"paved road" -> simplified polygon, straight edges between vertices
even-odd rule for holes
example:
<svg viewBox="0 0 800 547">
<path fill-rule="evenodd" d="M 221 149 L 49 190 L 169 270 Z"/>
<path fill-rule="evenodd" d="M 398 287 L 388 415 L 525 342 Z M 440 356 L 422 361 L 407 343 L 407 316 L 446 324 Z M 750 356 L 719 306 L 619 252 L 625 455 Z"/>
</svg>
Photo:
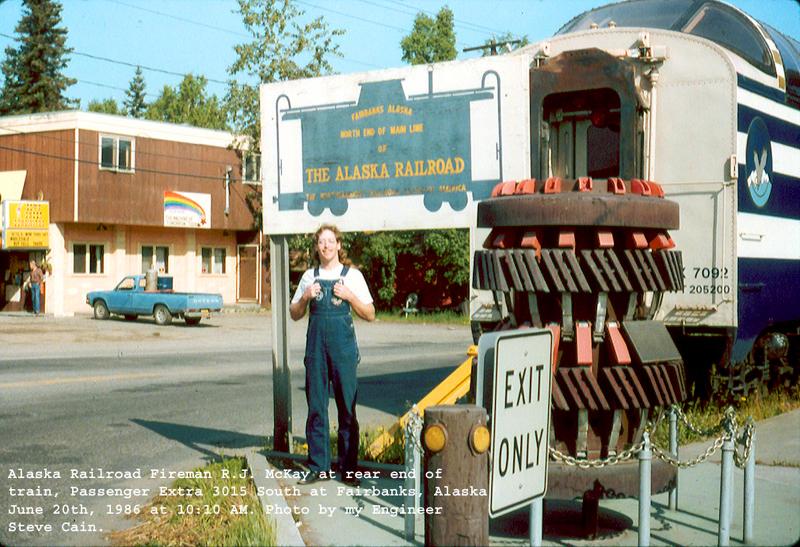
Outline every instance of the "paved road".
<svg viewBox="0 0 800 547">
<path fill-rule="evenodd" d="M 159 486 L 170 484 L 169 472 L 189 470 L 222 452 L 248 446 L 261 446 L 272 428 L 270 317 L 266 314 L 225 314 L 200 327 L 157 327 L 151 322 L 95 321 L 83 316 L 64 319 L 0 316 L 0 445 L 0 507 L 42 508 L 43 515 L 16 515 L 4 510 L 0 516 L 0 544 L 99 544 L 107 530 L 129 526 L 116 512 L 116 505 L 144 503 L 149 496 L 72 496 L 70 488 L 149 488 L 152 495 Z M 392 416 L 404 412 L 408 401 L 416 401 L 462 360 L 469 341 L 468 327 L 360 323 L 357 327 L 362 349 L 359 414 L 363 425 L 389 424 Z M 292 400 L 295 434 L 302 435 L 305 412 L 301 366 L 304 322 L 290 326 L 293 384 Z M 119 477 L 98 478 L 99 470 L 121 472 Z M 72 471 L 94 473 L 96 478 L 71 478 Z M 65 505 L 70 513 L 86 510 L 94 514 L 52 514 Z M 17 522 L 41 527 L 21 532 L 15 529 Z M 76 525 L 78 531 L 62 531 L 64 525 Z M 54 529 L 50 533 L 41 528 L 49 523 Z M 26 478 L 29 471 L 43 476 Z"/>
</svg>

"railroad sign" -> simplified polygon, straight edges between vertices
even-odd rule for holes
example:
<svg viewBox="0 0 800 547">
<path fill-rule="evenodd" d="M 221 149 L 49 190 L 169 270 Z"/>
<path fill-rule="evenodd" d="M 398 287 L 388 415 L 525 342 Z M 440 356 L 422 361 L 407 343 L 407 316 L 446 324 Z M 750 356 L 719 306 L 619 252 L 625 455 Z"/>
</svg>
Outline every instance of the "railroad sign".
<svg viewBox="0 0 800 547">
<path fill-rule="evenodd" d="M 491 432 L 490 517 L 496 517 L 529 504 L 535 499 L 544 496 L 547 487 L 548 447 L 550 424 L 552 333 L 546 329 L 527 329 L 520 331 L 499 333 L 494 340 L 494 367 L 491 412 Z"/>
</svg>

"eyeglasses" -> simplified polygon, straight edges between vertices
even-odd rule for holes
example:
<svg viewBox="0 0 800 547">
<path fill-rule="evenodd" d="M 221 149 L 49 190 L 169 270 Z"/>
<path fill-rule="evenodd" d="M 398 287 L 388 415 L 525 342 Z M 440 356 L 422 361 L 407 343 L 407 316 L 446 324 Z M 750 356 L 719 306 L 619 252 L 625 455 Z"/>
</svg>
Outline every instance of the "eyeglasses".
<svg viewBox="0 0 800 547">
<path fill-rule="evenodd" d="M 327 244 L 334 245 L 338 242 L 336 239 L 319 239 L 317 243 L 319 245 L 323 245 Z"/>
</svg>

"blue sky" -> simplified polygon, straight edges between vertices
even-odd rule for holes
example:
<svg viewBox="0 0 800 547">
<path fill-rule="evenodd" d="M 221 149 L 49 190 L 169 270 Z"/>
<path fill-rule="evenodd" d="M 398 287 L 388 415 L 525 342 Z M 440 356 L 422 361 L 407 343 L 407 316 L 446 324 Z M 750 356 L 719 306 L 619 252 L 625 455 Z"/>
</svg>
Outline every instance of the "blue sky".
<svg viewBox="0 0 800 547">
<path fill-rule="evenodd" d="M 182 76 L 161 72 L 202 74 L 210 80 L 207 90 L 222 97 L 226 91 L 223 82 L 227 77 L 226 69 L 234 59 L 233 46 L 248 39 L 234 0 L 64 0 L 63 25 L 69 30 L 68 45 L 75 50 L 66 73 L 80 81 L 68 90 L 71 97 L 80 99 L 84 108 L 91 99 L 115 98 L 120 103 L 135 71 L 129 64 L 152 68 L 144 70 L 148 100 L 153 100 L 164 85 L 177 85 Z M 531 42 L 545 38 L 574 16 L 590 8 L 608 3 L 602 0 L 407 0 L 297 0 L 297 5 L 311 16 L 323 16 L 332 27 L 344 29 L 347 33 L 339 39 L 343 57 L 333 62 L 336 72 L 349 73 L 403 65 L 399 43 L 412 27 L 414 16 L 419 11 L 435 12 L 446 3 L 454 11 L 458 50 L 480 44 L 493 36 L 509 31 L 516 35 L 527 35 Z M 800 2 L 796 0 L 732 0 L 733 4 L 759 19 L 800 40 Z M 22 0 L 0 0 L 0 50 L 15 43 L 5 35 L 12 36 L 22 10 Z M 468 54 L 459 53 L 459 58 L 466 58 Z"/>
</svg>

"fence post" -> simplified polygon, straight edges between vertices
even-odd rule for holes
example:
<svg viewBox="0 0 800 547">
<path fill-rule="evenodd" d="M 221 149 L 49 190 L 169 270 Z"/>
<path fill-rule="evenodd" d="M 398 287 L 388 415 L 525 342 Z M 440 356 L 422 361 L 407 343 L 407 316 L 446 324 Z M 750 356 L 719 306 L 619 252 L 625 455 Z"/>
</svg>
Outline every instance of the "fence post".
<svg viewBox="0 0 800 547">
<path fill-rule="evenodd" d="M 530 510 L 530 543 L 531 547 L 539 547 L 542 545 L 543 533 L 543 498 L 537 498 L 531 503 Z"/>
<path fill-rule="evenodd" d="M 733 437 L 728 430 L 722 448 L 721 483 L 719 513 L 718 545 L 721 547 L 728 547 L 730 539 L 730 532 L 732 513 L 733 466 L 734 442 Z"/>
<path fill-rule="evenodd" d="M 744 477 L 744 505 L 743 514 L 744 542 L 751 545 L 753 541 L 753 525 L 755 510 L 755 468 L 756 434 L 754 426 L 751 433 L 751 442 L 749 454 L 745 464 Z"/>
<path fill-rule="evenodd" d="M 643 447 L 639 455 L 639 500 L 638 545 L 642 547 L 648 547 L 650 544 L 650 520 L 651 498 L 651 466 L 652 454 L 649 435 L 648 431 L 643 433 Z"/>
<path fill-rule="evenodd" d="M 417 431 L 415 430 L 414 423 L 415 414 L 412 414 L 406 425 L 405 432 L 405 487 L 408 493 L 405 500 L 405 505 L 408 510 L 404 517 L 404 533 L 406 541 L 413 541 L 415 537 L 416 527 L 416 515 L 419 504 L 420 484 L 419 456 L 416 448 L 419 440 L 416 436 Z"/>
<path fill-rule="evenodd" d="M 677 413 L 674 407 L 670 407 L 669 424 L 669 449 L 672 455 L 676 460 L 679 459 L 678 448 L 678 436 Z M 679 467 L 676 471 L 674 485 L 669 494 L 669 510 L 677 510 L 678 506 L 678 498 L 679 476 L 680 470 Z"/>
</svg>

